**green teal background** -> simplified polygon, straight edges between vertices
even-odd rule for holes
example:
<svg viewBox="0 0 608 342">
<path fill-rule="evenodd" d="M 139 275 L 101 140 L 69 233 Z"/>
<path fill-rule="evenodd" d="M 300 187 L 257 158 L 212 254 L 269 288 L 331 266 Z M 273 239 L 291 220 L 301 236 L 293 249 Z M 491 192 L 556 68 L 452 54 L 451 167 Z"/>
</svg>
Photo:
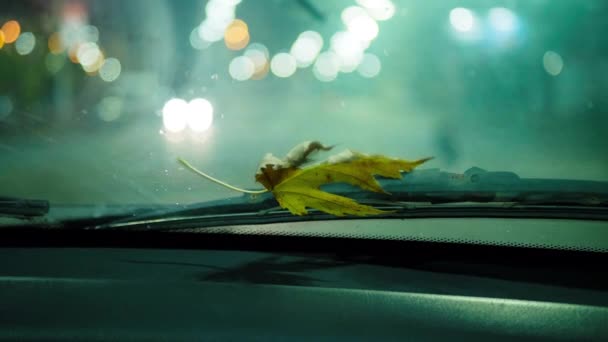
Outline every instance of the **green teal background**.
<svg viewBox="0 0 608 342">
<path fill-rule="evenodd" d="M 253 176 L 260 159 L 267 151 L 282 157 L 293 145 L 308 139 L 336 145 L 335 153 L 347 148 L 405 158 L 437 157 L 425 166 L 461 173 L 473 165 L 490 170 L 509 170 L 526 177 L 608 180 L 607 130 L 608 44 L 604 32 L 608 32 L 608 3 L 602 0 L 574 1 L 459 1 L 457 5 L 474 11 L 482 24 L 491 7 L 507 7 L 517 14 L 519 28 L 507 37 L 499 36 L 485 25 L 481 39 L 461 40 L 450 26 L 449 15 L 456 2 L 441 1 L 394 1 L 396 12 L 390 20 L 379 22 L 379 34 L 367 51 L 378 55 L 383 67 L 377 77 L 369 79 L 354 73 L 340 74 L 335 81 L 324 83 L 315 78 L 309 66 L 284 79 L 268 74 L 263 80 L 238 82 L 229 77 L 228 64 L 243 51 L 229 51 L 221 41 L 201 51 L 190 47 L 189 32 L 205 18 L 205 1 L 132 0 L 84 1 L 90 23 L 99 28 L 100 42 L 107 54 L 120 59 L 123 73 L 111 84 L 85 74 L 79 66 L 68 61 L 56 75 L 46 69 L 46 39 L 57 27 L 64 1 L 29 1 L 4 1 L 0 7 L 0 22 L 18 17 L 24 31 L 33 31 L 38 41 L 32 54 L 19 56 L 9 44 L 0 49 L 0 97 L 10 98 L 12 111 L 0 117 L 0 195 L 45 198 L 57 203 L 186 203 L 238 195 L 185 171 L 175 160 L 179 155 L 214 176 L 239 187 L 256 188 Z M 288 50 L 301 31 L 316 30 L 323 36 L 326 50 L 332 34 L 345 28 L 340 19 L 341 11 L 356 1 L 332 1 L 242 0 L 235 15 L 248 23 L 252 42 L 264 43 L 272 55 Z M 214 105 L 214 122 L 208 132 L 164 135 L 161 113 L 164 103 L 173 97 L 207 99 Z M 107 95 L 122 99 L 121 116 L 110 123 L 98 119 L 98 105 Z M 543 68 L 543 54 L 552 50 L 563 58 L 563 70 L 555 77 Z"/>
</svg>

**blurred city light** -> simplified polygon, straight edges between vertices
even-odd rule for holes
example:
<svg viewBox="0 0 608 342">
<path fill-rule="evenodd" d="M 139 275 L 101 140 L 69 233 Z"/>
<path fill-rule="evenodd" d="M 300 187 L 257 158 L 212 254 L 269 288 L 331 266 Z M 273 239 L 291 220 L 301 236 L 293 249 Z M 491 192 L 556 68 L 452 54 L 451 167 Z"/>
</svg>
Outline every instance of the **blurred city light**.
<svg viewBox="0 0 608 342">
<path fill-rule="evenodd" d="M 215 25 L 209 21 L 204 21 L 198 28 L 198 33 L 200 38 L 205 42 L 210 44 L 222 40 L 224 36 L 224 32 L 225 28 L 230 23 L 221 24 L 216 27 L 212 25 Z"/>
<path fill-rule="evenodd" d="M 121 64 L 119 60 L 115 58 L 107 58 L 103 63 L 99 71 L 99 75 L 101 79 L 107 82 L 112 82 L 117 79 L 120 75 L 122 69 Z"/>
<path fill-rule="evenodd" d="M 290 52 L 292 56 L 296 59 L 297 65 L 298 67 L 302 68 L 310 66 L 314 61 L 320 52 L 322 48 L 323 44 L 323 40 L 321 36 L 318 32 L 312 31 L 306 31 L 300 34 L 292 46 Z"/>
<path fill-rule="evenodd" d="M 211 42 L 202 39 L 199 34 L 199 28 L 197 27 L 192 30 L 189 38 L 191 46 L 195 49 L 200 50 L 201 50 L 205 49 L 211 45 Z"/>
<path fill-rule="evenodd" d="M 547 73 L 553 76 L 558 76 L 561 72 L 563 68 L 564 64 L 562 57 L 557 53 L 553 51 L 546 51 L 543 57 L 543 67 Z"/>
<path fill-rule="evenodd" d="M 202 132 L 210 128 L 213 121 L 213 107 L 209 101 L 205 99 L 201 98 L 196 98 L 189 102 L 188 105 L 187 117 L 186 119 L 188 127 L 193 131 L 198 132 Z"/>
<path fill-rule="evenodd" d="M 104 121 L 109 122 L 117 120 L 121 116 L 123 109 L 123 101 L 121 97 L 115 96 L 109 96 L 102 99 L 99 103 L 97 107 L 97 113 L 100 119 Z"/>
<path fill-rule="evenodd" d="M 235 18 L 237 5 L 242 2 L 238 0 L 209 0 L 205 7 L 205 19 L 189 34 L 190 45 L 195 49 L 204 49 L 213 43 L 223 39 L 227 48 L 233 50 L 246 49 L 242 56 L 235 57 L 229 62 L 228 71 L 232 78 L 239 81 L 264 78 L 269 71 L 279 78 L 286 78 L 292 76 L 298 68 L 305 68 L 314 64 L 313 73 L 320 81 L 333 81 L 339 72 L 349 73 L 357 70 L 364 58 L 365 51 L 379 34 L 379 26 L 377 22 L 387 20 L 394 16 L 396 8 L 392 0 L 356 0 L 357 5 L 346 7 L 340 14 L 346 29 L 335 33 L 331 38 L 329 51 L 321 54 L 324 43 L 323 37 L 317 31 L 306 31 L 301 33 L 293 43 L 288 52 L 277 53 L 270 60 L 268 50 L 263 44 L 255 43 L 248 47 L 250 36 L 248 25 L 243 20 Z M 365 63 L 358 72 L 364 77 L 374 77 L 381 70 L 380 62 L 377 56 L 366 56 Z"/>
<path fill-rule="evenodd" d="M 61 40 L 61 38 L 58 32 L 55 32 L 50 35 L 48 39 L 48 47 L 50 52 L 54 54 L 61 54 L 65 49 L 65 48 Z"/>
<path fill-rule="evenodd" d="M 387 20 L 393 17 L 395 13 L 395 6 L 393 2 L 389 0 L 357 0 L 357 2 L 360 6 L 364 8 L 371 17 L 376 20 L 381 21 Z"/>
<path fill-rule="evenodd" d="M 348 31 L 352 32 L 356 36 L 363 41 L 370 41 L 376 38 L 378 34 L 379 28 L 376 22 L 368 13 L 365 9 L 357 6 L 351 6 L 344 9 L 341 14 L 341 18 Z"/>
<path fill-rule="evenodd" d="M 248 46 L 247 51 L 253 50 L 257 50 L 263 53 L 266 59 L 269 59 L 269 51 L 267 47 L 263 44 L 259 43 L 253 43 Z"/>
<path fill-rule="evenodd" d="M 335 80 L 338 74 L 340 67 L 340 61 L 337 55 L 334 52 L 328 51 L 320 54 L 316 60 L 313 69 L 313 73 L 316 78 L 321 81 L 325 82 L 329 82 Z"/>
<path fill-rule="evenodd" d="M 249 57 L 245 56 L 240 56 L 233 58 L 229 65 L 229 73 L 233 79 L 240 81 L 244 81 L 250 79 L 253 75 L 255 71 L 255 64 L 253 60 Z"/>
<path fill-rule="evenodd" d="M 99 39 L 99 32 L 98 28 L 92 25 L 85 25 L 80 28 L 79 36 L 82 41 L 97 43 Z"/>
<path fill-rule="evenodd" d="M 271 60 L 270 69 L 274 75 L 278 77 L 285 78 L 292 76 L 295 72 L 297 67 L 297 62 L 295 58 L 291 54 L 287 53 L 277 53 Z"/>
<path fill-rule="evenodd" d="M 376 77 L 379 73 L 381 69 L 381 63 L 379 59 L 376 55 L 369 53 L 365 53 L 363 57 L 361 62 L 357 68 L 358 73 L 362 76 L 366 78 L 371 78 Z"/>
<path fill-rule="evenodd" d="M 254 72 L 250 79 L 258 80 L 264 78 L 267 74 L 270 68 L 269 63 L 269 52 L 267 48 L 263 44 L 257 43 L 251 43 L 243 54 L 247 57 L 252 61 L 254 65 Z"/>
<path fill-rule="evenodd" d="M 511 10 L 504 8 L 492 8 L 489 12 L 489 16 L 488 14 L 490 24 L 496 31 L 503 32 L 511 32 L 517 29 L 517 18 L 515 14 Z"/>
<path fill-rule="evenodd" d="M 47 69 L 51 74 L 55 74 L 61 70 L 65 64 L 67 59 L 63 56 L 50 53 L 48 53 L 45 58 L 45 64 Z"/>
<path fill-rule="evenodd" d="M 84 71 L 88 73 L 89 75 L 93 75 L 98 71 L 99 71 L 105 62 L 105 58 L 102 52 L 100 51 L 101 52 L 97 55 L 97 59 L 92 63 L 87 65 L 81 64 L 81 65 Z"/>
<path fill-rule="evenodd" d="M 7 96 L 0 96 L 0 121 L 4 120 L 6 118 L 10 115 L 13 110 L 13 105 L 11 99 Z"/>
<path fill-rule="evenodd" d="M 92 42 L 88 42 L 79 45 L 76 51 L 76 57 L 78 61 L 86 71 L 86 68 L 98 62 L 102 55 L 101 51 L 96 43 Z"/>
<path fill-rule="evenodd" d="M 176 133 L 181 131 L 185 129 L 187 124 L 188 112 L 188 104 L 184 99 L 174 98 L 166 102 L 162 110 L 163 124 L 166 130 L 170 132 Z"/>
<path fill-rule="evenodd" d="M 347 20 L 345 23 L 348 31 L 353 33 L 356 36 L 363 41 L 370 41 L 376 38 L 379 32 L 379 28 L 377 22 L 372 18 L 362 9 L 362 13 L 357 13 L 351 14 L 352 18 L 347 16 Z"/>
<path fill-rule="evenodd" d="M 361 41 L 357 36 L 350 31 L 339 31 L 333 35 L 330 41 L 331 50 L 335 53 L 339 61 L 339 71 L 346 73 L 354 71 L 361 61 L 364 52 L 367 46 L 366 46 L 365 42 Z"/>
<path fill-rule="evenodd" d="M 21 34 L 20 33 L 19 37 L 15 43 L 15 48 L 18 54 L 23 55 L 27 55 L 31 53 L 35 47 L 36 43 L 36 39 L 33 33 L 29 32 L 25 32 Z"/>
<path fill-rule="evenodd" d="M 199 38 L 204 42 L 201 44 L 197 42 L 192 45 L 193 40 L 191 37 L 191 44 L 194 48 L 205 47 L 215 42 L 225 39 L 226 44 L 229 48 L 238 50 L 247 45 L 249 38 L 249 34 L 245 25 L 245 29 L 247 38 L 245 43 L 243 27 L 234 27 L 230 32 L 226 32 L 229 27 L 235 20 L 235 11 L 236 7 L 240 2 L 240 0 L 211 0 L 206 3 L 205 11 L 206 17 L 197 28 Z M 243 45 L 243 47 L 236 48 Z"/>
<path fill-rule="evenodd" d="M 75 44 L 71 46 L 68 51 L 68 56 L 71 62 L 75 64 L 79 63 L 77 55 L 77 53 L 79 46 L 78 44 Z"/>
<path fill-rule="evenodd" d="M 232 21 L 229 25 L 225 30 L 224 35 L 224 39 L 226 47 L 232 50 L 240 50 L 246 47 L 249 42 L 250 38 L 247 24 L 243 20 L 237 19 Z"/>
<path fill-rule="evenodd" d="M 5 44 L 9 44 L 17 41 L 18 38 L 21 32 L 21 28 L 19 23 L 15 20 L 11 20 L 4 23 L 1 29 L 4 35 L 4 42 Z"/>
<path fill-rule="evenodd" d="M 344 9 L 341 13 L 341 19 L 345 26 L 348 26 L 356 18 L 362 16 L 366 16 L 369 14 L 362 7 L 356 6 L 349 6 Z"/>
<path fill-rule="evenodd" d="M 474 26 L 474 21 L 475 21 L 473 13 L 469 10 L 464 8 L 455 8 L 450 11 L 449 19 L 452 26 L 455 30 L 462 32 L 468 32 L 472 30 Z"/>
<path fill-rule="evenodd" d="M 177 133 L 182 131 L 187 127 L 196 132 L 203 132 L 211 127 L 213 120 L 213 106 L 209 101 L 203 98 L 196 98 L 190 101 L 189 103 L 182 99 L 178 98 L 173 98 L 166 102 L 162 110 L 163 124 L 166 130 L 173 133 Z"/>
</svg>

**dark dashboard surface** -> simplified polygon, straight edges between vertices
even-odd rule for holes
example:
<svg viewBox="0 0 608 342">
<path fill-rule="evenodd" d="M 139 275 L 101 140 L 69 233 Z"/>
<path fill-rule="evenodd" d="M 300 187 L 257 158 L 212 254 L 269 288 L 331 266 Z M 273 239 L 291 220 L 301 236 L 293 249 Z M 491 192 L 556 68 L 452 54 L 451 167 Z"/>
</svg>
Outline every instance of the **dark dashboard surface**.
<svg viewBox="0 0 608 342">
<path fill-rule="evenodd" d="M 434 243 L 412 243 L 326 239 L 248 237 L 243 239 L 202 234 L 156 235 L 155 249 L 127 245 L 135 238 L 154 240 L 153 235 L 97 236 L 98 247 L 90 240 L 78 249 L 76 241 L 61 243 L 59 238 L 49 245 L 19 246 L 15 243 L 0 248 L 0 339 L 59 340 L 343 340 L 461 339 L 535 340 L 608 339 L 608 290 L 604 279 L 606 255 L 598 253 L 565 252 L 499 247 L 476 247 Z M 175 239 L 183 239 L 187 248 L 175 248 L 181 244 Z M 120 248 L 112 247 L 111 241 L 122 241 Z M 160 242 L 171 240 L 170 247 Z"/>
</svg>

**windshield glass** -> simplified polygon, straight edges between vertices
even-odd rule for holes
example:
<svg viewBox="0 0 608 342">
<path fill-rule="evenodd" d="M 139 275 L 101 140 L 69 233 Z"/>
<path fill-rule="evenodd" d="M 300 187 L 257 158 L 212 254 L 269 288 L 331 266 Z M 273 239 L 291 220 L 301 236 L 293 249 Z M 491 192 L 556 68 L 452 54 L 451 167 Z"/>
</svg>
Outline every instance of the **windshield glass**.
<svg viewBox="0 0 608 342">
<path fill-rule="evenodd" d="M 47 199 L 54 203 L 87 204 L 154 204 L 187 203 L 232 197 L 239 194 L 199 177 L 176 161 L 179 156 L 212 176 L 244 189 L 262 189 L 253 176 L 262 157 L 269 152 L 281 157 L 301 141 L 317 140 L 335 148 L 318 156 L 319 160 L 345 149 L 413 160 L 435 156 L 420 169 L 437 168 L 461 174 L 472 166 L 492 171 L 511 171 L 525 178 L 608 180 L 606 133 L 608 129 L 608 43 L 603 33 L 608 31 L 608 3 L 603 0 L 571 1 L 481 1 L 452 1 L 360 0 L 327 1 L 195 0 L 67 0 L 63 1 L 11 0 L 0 3 L 0 196 Z"/>
</svg>

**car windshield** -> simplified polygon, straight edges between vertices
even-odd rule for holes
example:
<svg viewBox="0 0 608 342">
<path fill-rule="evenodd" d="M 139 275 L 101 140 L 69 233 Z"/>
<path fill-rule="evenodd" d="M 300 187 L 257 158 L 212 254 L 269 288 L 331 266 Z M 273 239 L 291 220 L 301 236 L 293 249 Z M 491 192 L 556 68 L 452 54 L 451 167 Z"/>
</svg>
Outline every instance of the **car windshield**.
<svg viewBox="0 0 608 342">
<path fill-rule="evenodd" d="M 604 0 L 415 1 L 407 0 L 273 0 L 130 0 L 10 0 L 0 3 L 0 196 L 49 200 L 56 204 L 126 205 L 191 203 L 229 198 L 240 194 L 198 176 L 177 161 L 179 157 L 214 177 L 244 189 L 263 189 L 253 176 L 266 152 L 281 157 L 302 141 L 318 141 L 333 148 L 314 157 L 320 161 L 345 149 L 412 160 L 434 156 L 419 169 L 437 169 L 461 174 L 473 167 L 491 171 L 509 171 L 526 178 L 608 181 L 608 159 L 606 136 L 608 129 L 608 40 L 608 3 Z"/>
</svg>

